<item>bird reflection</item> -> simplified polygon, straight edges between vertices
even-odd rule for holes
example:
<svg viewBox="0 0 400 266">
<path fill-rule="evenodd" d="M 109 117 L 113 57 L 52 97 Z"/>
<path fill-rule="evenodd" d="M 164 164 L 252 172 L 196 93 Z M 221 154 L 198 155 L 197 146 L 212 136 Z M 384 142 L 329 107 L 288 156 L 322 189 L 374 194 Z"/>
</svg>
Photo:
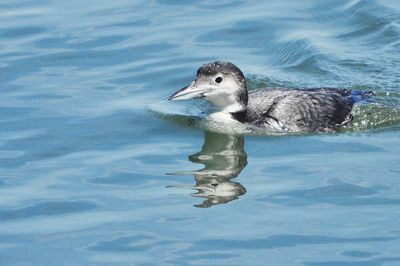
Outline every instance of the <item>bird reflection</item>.
<svg viewBox="0 0 400 266">
<path fill-rule="evenodd" d="M 240 196 L 246 193 L 245 188 L 239 183 L 230 180 L 237 177 L 247 164 L 247 155 L 244 149 L 244 137 L 211 132 L 204 132 L 204 143 L 201 151 L 189 156 L 189 160 L 194 163 L 199 163 L 204 165 L 204 169 L 187 172 L 180 172 L 175 174 L 193 174 L 196 184 L 192 188 L 198 191 L 192 195 L 196 197 L 200 197 L 205 199 L 202 203 L 194 206 L 204 208 L 219 204 L 224 204 L 236 199 Z"/>
</svg>

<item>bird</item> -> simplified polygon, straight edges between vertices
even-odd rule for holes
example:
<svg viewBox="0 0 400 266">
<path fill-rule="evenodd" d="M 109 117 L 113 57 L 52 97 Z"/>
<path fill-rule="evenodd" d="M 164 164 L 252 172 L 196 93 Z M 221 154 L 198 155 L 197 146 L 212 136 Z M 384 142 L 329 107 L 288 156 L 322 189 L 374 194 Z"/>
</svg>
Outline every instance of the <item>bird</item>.
<svg viewBox="0 0 400 266">
<path fill-rule="evenodd" d="M 184 100 L 202 98 L 206 99 L 213 108 L 208 118 L 229 124 L 238 123 L 281 132 L 335 132 L 352 121 L 353 117 L 351 113 L 354 103 L 364 100 L 368 100 L 375 94 L 371 91 L 363 91 L 338 88 L 322 87 L 304 89 L 298 88 L 270 87 L 249 91 L 246 84 L 246 79 L 243 73 L 237 66 L 230 62 L 217 61 L 203 64 L 198 70 L 195 80 L 185 87 L 170 95 L 169 100 Z"/>
</svg>

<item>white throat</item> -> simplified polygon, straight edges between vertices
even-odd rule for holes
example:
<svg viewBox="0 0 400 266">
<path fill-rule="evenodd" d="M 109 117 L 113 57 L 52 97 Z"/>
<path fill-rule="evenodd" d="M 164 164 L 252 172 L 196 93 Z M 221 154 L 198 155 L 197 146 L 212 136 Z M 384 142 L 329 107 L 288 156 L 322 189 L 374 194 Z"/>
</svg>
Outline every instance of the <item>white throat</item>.
<svg viewBox="0 0 400 266">
<path fill-rule="evenodd" d="M 243 111 L 246 109 L 243 105 L 237 102 L 236 102 L 221 109 L 220 112 L 227 113 L 234 113 L 238 112 Z"/>
<path fill-rule="evenodd" d="M 245 110 L 246 106 L 240 102 L 238 101 L 237 96 L 230 91 L 225 92 L 220 90 L 218 94 L 210 95 L 206 99 L 212 104 L 216 111 L 217 112 L 229 113 L 233 113 Z"/>
</svg>

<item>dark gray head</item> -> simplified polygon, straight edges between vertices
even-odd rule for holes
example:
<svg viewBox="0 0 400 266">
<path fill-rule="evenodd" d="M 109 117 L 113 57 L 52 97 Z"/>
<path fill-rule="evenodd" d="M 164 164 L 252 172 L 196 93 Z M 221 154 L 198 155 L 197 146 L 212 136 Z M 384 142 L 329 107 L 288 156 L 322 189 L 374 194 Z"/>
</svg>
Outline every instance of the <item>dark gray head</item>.
<svg viewBox="0 0 400 266">
<path fill-rule="evenodd" d="M 239 82 L 243 83 L 245 82 L 245 78 L 241 70 L 236 66 L 233 63 L 229 62 L 216 61 L 214 62 L 208 63 L 199 68 L 197 72 L 197 77 L 202 76 L 215 76 L 219 74 L 228 75 L 233 75 Z"/>
<path fill-rule="evenodd" d="M 173 100 L 180 100 L 198 98 L 204 98 L 214 105 L 230 112 L 234 112 L 246 109 L 248 97 L 245 78 L 240 69 L 230 62 L 225 62 L 217 61 L 215 62 L 207 63 L 198 69 L 196 78 L 189 86 L 185 87 L 174 94 L 168 99 Z"/>
</svg>

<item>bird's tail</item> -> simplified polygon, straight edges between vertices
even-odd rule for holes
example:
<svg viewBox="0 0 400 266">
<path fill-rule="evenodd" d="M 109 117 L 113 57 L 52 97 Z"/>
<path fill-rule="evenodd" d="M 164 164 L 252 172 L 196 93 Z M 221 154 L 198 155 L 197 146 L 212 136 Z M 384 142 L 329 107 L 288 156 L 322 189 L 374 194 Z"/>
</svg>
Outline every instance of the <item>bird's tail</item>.
<svg viewBox="0 0 400 266">
<path fill-rule="evenodd" d="M 375 93 L 372 91 L 365 91 L 357 90 L 353 90 L 348 92 L 348 98 L 353 104 L 358 103 L 364 103 L 373 102 L 373 96 L 375 96 Z"/>
</svg>

